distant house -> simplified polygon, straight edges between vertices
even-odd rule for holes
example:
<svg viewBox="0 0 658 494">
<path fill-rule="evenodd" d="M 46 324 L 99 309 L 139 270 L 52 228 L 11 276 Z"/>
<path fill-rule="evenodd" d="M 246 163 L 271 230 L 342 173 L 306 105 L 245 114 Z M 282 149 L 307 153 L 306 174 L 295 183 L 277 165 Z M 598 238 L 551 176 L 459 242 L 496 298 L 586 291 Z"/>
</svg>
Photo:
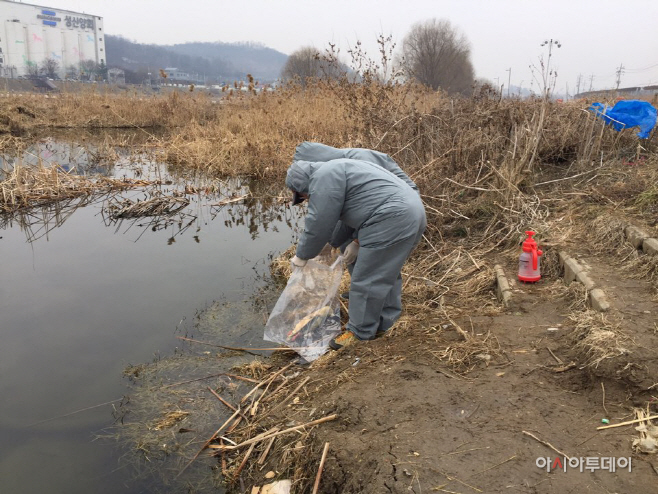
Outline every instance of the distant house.
<svg viewBox="0 0 658 494">
<path fill-rule="evenodd" d="M 166 75 L 165 84 L 181 85 L 194 84 L 198 85 L 204 83 L 203 77 L 200 77 L 196 74 L 193 75 L 175 68 L 164 68 L 166 69 L 161 70 L 161 74 L 163 73 Z"/>
<path fill-rule="evenodd" d="M 112 68 L 107 71 L 108 82 L 111 84 L 125 85 L 125 74 L 124 70 L 116 68 Z"/>
<path fill-rule="evenodd" d="M 167 76 L 168 83 L 169 82 L 175 83 L 180 81 L 182 83 L 187 82 L 190 78 L 189 74 L 180 70 L 176 68 L 165 68 L 164 71 Z"/>
</svg>

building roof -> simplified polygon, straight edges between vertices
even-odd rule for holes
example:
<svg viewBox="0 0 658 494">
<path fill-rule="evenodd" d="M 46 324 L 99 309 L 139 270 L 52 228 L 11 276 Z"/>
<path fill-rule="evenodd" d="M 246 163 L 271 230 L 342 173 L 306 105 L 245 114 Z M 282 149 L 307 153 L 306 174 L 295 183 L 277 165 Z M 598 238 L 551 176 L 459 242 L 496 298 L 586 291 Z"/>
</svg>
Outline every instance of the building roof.
<svg viewBox="0 0 658 494">
<path fill-rule="evenodd" d="M 102 16 L 100 16 L 93 14 L 62 9 L 55 7 L 20 2 L 12 0 L 0 0 L 0 2 L 5 3 L 13 3 L 19 5 L 24 5 L 43 9 L 54 10 L 60 12 L 70 13 L 75 14 L 80 14 L 92 17 L 96 17 L 102 20 Z"/>
</svg>

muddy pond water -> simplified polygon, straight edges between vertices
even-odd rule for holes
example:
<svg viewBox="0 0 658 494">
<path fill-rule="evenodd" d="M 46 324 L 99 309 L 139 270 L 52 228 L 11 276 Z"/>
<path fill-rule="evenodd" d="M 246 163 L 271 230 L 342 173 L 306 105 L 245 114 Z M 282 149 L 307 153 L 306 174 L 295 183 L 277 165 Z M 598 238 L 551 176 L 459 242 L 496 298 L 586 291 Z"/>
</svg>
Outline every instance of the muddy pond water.
<svg viewBox="0 0 658 494">
<path fill-rule="evenodd" d="M 202 177 L 184 176 L 125 149 L 113 149 L 109 159 L 99 160 L 98 149 L 89 144 L 81 145 L 49 140 L 35 144 L 21 158 L 3 156 L 0 166 L 7 171 L 14 162 L 59 164 L 70 171 L 134 177 L 167 185 L 125 191 L 118 196 L 107 196 L 28 211 L 0 221 L 0 251 L 2 258 L 0 297 L 0 493 L 126 493 L 175 491 L 179 488 L 163 486 L 154 476 L 136 479 L 133 470 L 119 460 L 126 455 L 126 444 L 109 438 L 124 397 L 130 394 L 124 371 L 130 365 L 154 362 L 181 351 L 185 344 L 175 336 L 190 335 L 197 315 L 216 311 L 214 326 L 224 344 L 262 346 L 263 318 L 248 304 L 253 319 L 243 319 L 240 307 L 264 284 L 270 257 L 289 247 L 295 240 L 301 213 L 282 203 L 262 185 L 237 180 L 224 183 Z M 185 196 L 191 203 L 172 216 L 113 219 L 108 213 L 108 204 L 147 199 L 155 194 L 169 195 L 191 184 L 194 192 Z M 239 198 L 251 192 L 251 197 L 221 206 L 226 197 Z M 233 312 L 217 309 L 233 304 Z"/>
</svg>

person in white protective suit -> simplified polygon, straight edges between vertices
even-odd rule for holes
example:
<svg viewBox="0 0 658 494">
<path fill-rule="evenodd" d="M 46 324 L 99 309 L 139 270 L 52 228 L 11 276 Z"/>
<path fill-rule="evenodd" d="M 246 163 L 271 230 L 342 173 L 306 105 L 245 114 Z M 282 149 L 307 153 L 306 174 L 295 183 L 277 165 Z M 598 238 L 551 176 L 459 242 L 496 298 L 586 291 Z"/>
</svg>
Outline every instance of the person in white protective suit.
<svg viewBox="0 0 658 494">
<path fill-rule="evenodd" d="M 336 350 L 355 341 L 373 339 L 376 335 L 390 328 L 401 313 L 401 268 L 411 252 L 421 239 L 426 226 L 425 211 L 414 184 L 390 157 L 382 153 L 363 149 L 338 149 L 311 143 L 304 143 L 298 147 L 294 163 L 287 169 L 286 186 L 293 191 L 293 205 L 308 199 L 308 210 L 304 230 L 297 246 L 296 254 L 291 261 L 293 268 L 303 268 L 307 260 L 316 257 L 328 242 L 334 247 L 345 246 L 345 253 L 354 259 L 349 296 L 349 321 L 344 332 L 332 340 L 330 346 Z"/>
</svg>

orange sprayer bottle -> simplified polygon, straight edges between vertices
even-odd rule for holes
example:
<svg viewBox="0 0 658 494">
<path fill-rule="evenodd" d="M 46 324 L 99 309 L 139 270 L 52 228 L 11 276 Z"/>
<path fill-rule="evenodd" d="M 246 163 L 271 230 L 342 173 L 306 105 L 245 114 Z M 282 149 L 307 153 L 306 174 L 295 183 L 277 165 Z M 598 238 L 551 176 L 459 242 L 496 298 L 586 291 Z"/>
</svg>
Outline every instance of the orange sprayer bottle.
<svg viewBox="0 0 658 494">
<path fill-rule="evenodd" d="M 536 233 L 532 231 L 525 231 L 527 237 L 521 246 L 523 251 L 519 259 L 519 264 L 518 277 L 520 281 L 529 282 L 534 282 L 539 281 L 541 277 L 540 270 L 540 257 L 542 253 L 533 237 Z"/>
</svg>

